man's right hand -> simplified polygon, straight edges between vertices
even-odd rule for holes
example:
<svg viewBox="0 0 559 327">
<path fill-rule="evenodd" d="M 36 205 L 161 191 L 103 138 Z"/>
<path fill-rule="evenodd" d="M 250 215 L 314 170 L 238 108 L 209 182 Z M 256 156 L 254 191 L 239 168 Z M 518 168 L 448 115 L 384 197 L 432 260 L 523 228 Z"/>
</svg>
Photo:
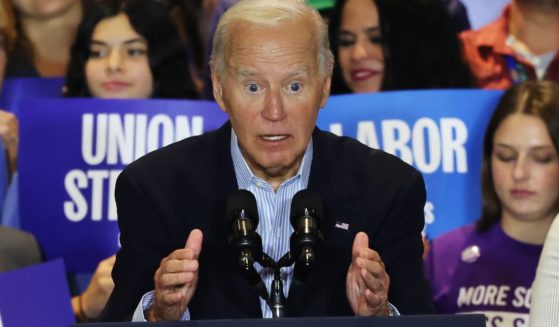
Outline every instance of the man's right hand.
<svg viewBox="0 0 559 327">
<path fill-rule="evenodd" d="M 202 232 L 198 228 L 191 231 L 187 240 L 185 248 L 176 250 L 162 260 L 160 265 L 155 274 L 154 280 L 155 284 L 154 301 L 146 316 L 148 321 L 171 320 L 179 320 L 185 311 L 195 292 L 198 279 L 198 270 L 199 268 L 198 257 L 201 251 L 203 236 Z"/>
</svg>

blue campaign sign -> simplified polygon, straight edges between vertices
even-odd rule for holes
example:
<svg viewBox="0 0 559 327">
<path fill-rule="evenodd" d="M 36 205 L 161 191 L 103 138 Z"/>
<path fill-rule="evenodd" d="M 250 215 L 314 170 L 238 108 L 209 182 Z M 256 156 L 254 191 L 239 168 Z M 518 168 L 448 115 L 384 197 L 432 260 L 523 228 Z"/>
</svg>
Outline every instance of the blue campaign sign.
<svg viewBox="0 0 559 327">
<path fill-rule="evenodd" d="M 126 165 L 148 152 L 181 139 L 215 129 L 225 121 L 226 117 L 214 102 L 197 101 L 141 100 L 54 99 L 28 99 L 22 101 L 19 108 L 21 137 L 19 166 L 21 227 L 35 234 L 47 258 L 64 257 L 70 272 L 91 272 L 100 260 L 114 254 L 119 247 L 116 207 L 114 199 L 114 188 L 117 176 Z"/>
<path fill-rule="evenodd" d="M 0 108 L 3 110 L 7 110 L 16 114 L 18 113 L 19 105 L 21 101 L 28 98 L 47 97 L 54 98 L 61 97 L 64 84 L 64 78 L 10 78 L 5 80 L 0 94 Z"/>
<path fill-rule="evenodd" d="M 69 272 L 91 272 L 100 260 L 115 253 L 119 247 L 116 211 L 113 194 L 116 177 L 127 164 L 146 153 L 171 142 L 217 128 L 228 118 L 213 102 L 195 101 L 147 100 L 46 99 L 11 99 L 20 118 L 21 134 L 19 168 L 21 226 L 36 235 L 48 258 L 64 257 Z M 321 129 L 356 138 L 365 144 L 395 154 L 421 171 L 426 182 L 427 202 L 425 207 L 426 233 L 433 237 L 477 219 L 480 210 L 479 183 L 482 139 L 486 124 L 500 96 L 501 91 L 456 90 L 452 91 L 422 91 L 388 92 L 364 95 L 331 96 L 327 106 L 319 112 L 318 125 Z"/>
<path fill-rule="evenodd" d="M 361 95 L 348 95 L 331 97 L 327 106 L 319 113 L 318 125 L 337 134 L 353 137 L 374 148 L 380 148 L 401 158 L 421 171 L 425 180 L 427 192 L 427 202 L 425 207 L 426 233 L 431 238 L 472 221 L 478 218 L 480 211 L 479 183 L 483 136 L 488 121 L 502 93 L 501 91 L 461 90 L 451 91 L 421 91 L 389 92 Z"/>
<path fill-rule="evenodd" d="M 68 287 L 63 260 L 53 261 L 11 271 L 0 273 L 0 326 L 32 326 L 53 327 L 68 326 L 76 322 L 71 307 L 70 293 Z"/>
</svg>

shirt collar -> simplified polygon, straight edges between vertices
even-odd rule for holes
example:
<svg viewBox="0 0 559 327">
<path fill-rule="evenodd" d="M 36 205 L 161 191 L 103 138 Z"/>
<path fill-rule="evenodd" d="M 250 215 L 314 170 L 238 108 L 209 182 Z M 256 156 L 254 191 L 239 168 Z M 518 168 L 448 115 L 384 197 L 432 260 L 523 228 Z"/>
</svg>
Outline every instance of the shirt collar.
<svg viewBox="0 0 559 327">
<path fill-rule="evenodd" d="M 234 130 L 231 128 L 231 142 L 230 149 L 237 182 L 239 189 L 247 189 L 250 184 L 256 180 L 262 180 L 255 176 L 248 165 L 242 154 L 238 144 L 238 139 Z M 288 180 L 299 178 L 305 188 L 307 187 L 309 178 L 311 165 L 313 154 L 313 144 L 312 137 L 306 148 L 300 165 L 297 174 L 289 179 Z"/>
</svg>

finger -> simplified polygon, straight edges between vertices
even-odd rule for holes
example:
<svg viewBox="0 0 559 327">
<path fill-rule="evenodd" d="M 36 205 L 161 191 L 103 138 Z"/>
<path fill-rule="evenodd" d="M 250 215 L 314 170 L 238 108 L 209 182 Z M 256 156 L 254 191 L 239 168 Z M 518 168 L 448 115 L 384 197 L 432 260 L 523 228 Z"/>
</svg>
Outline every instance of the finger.
<svg viewBox="0 0 559 327">
<path fill-rule="evenodd" d="M 182 248 L 174 251 L 166 257 L 167 261 L 172 260 L 193 260 L 197 259 L 197 256 L 192 249 L 188 248 Z"/>
<path fill-rule="evenodd" d="M 380 294 L 384 292 L 384 284 L 381 279 L 376 277 L 368 271 L 365 269 L 361 269 L 360 272 L 360 276 L 362 279 L 364 283 L 366 288 L 372 292 L 377 293 L 375 294 Z"/>
<path fill-rule="evenodd" d="M 380 306 L 384 306 L 385 304 L 382 296 L 379 295 L 369 290 L 368 289 L 365 293 L 365 299 L 368 307 L 370 311 L 377 311 L 379 307 Z"/>
<path fill-rule="evenodd" d="M 189 272 L 195 272 L 199 269 L 198 268 L 199 265 L 197 260 L 187 259 L 189 260 L 168 260 L 162 267 L 162 272 L 165 273 Z"/>
<path fill-rule="evenodd" d="M 195 278 L 195 274 L 191 272 L 182 272 L 180 273 L 175 273 L 163 274 L 159 280 L 159 286 L 163 289 L 174 289 L 183 287 L 188 283 L 192 282 Z"/>
<path fill-rule="evenodd" d="M 194 257 L 192 258 L 198 258 L 199 255 L 201 251 L 202 246 L 203 236 L 202 231 L 198 229 L 193 229 L 190 233 L 186 243 L 185 249 L 189 249 L 193 253 Z"/>
<path fill-rule="evenodd" d="M 359 257 L 355 259 L 356 265 L 357 267 L 361 269 L 365 269 L 376 277 L 379 278 L 384 276 L 386 272 L 385 269 L 384 263 L 380 260 L 369 259 L 367 258 Z"/>
<path fill-rule="evenodd" d="M 378 252 L 369 248 L 361 248 L 357 254 L 357 257 L 382 263 L 382 260 Z"/>
<path fill-rule="evenodd" d="M 362 249 L 368 249 L 369 247 L 369 240 L 367 234 L 363 232 L 358 232 L 355 237 L 352 248 L 352 255 L 354 259 L 358 256 Z"/>
<path fill-rule="evenodd" d="M 173 306 L 177 304 L 181 301 L 184 296 L 184 294 L 178 290 L 174 289 L 175 290 L 167 290 L 161 293 L 158 299 L 159 304 L 165 306 Z"/>
</svg>

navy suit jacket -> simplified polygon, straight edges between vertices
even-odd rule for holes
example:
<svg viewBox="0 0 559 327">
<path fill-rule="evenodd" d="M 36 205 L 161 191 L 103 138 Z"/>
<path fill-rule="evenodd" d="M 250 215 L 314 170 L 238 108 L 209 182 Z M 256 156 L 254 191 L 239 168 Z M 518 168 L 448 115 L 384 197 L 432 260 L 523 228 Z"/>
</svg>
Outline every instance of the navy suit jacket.
<svg viewBox="0 0 559 327">
<path fill-rule="evenodd" d="M 162 259 L 176 249 L 184 247 L 189 232 L 195 228 L 201 229 L 204 235 L 196 293 L 188 306 L 192 319 L 251 318 L 262 317 L 259 299 L 256 291 L 241 272 L 228 247 L 229 228 L 226 215 L 226 201 L 229 194 L 238 188 L 230 152 L 231 125 L 227 123 L 216 131 L 189 138 L 149 154 L 131 164 L 122 172 L 117 181 L 116 194 L 122 249 L 118 252 L 113 274 L 115 288 L 105 309 L 103 319 L 108 321 L 129 320 L 142 295 L 154 288 L 154 274 Z M 393 156 L 366 146 L 351 138 L 341 137 L 315 129 L 313 136 L 313 156 L 308 187 L 321 195 L 324 203 L 324 215 L 321 227 L 324 241 L 313 270 L 305 283 L 294 281 L 289 290 L 285 316 L 332 316 L 353 314 L 345 293 L 345 279 L 351 260 L 352 243 L 356 232 L 363 231 L 368 234 L 371 248 L 379 252 L 390 278 L 389 300 L 404 314 L 432 313 L 429 288 L 423 274 L 421 233 L 424 223 L 423 208 L 425 200 L 425 189 L 422 177 L 415 169 Z M 336 223 L 347 224 L 347 229 L 336 227 Z"/>
</svg>

